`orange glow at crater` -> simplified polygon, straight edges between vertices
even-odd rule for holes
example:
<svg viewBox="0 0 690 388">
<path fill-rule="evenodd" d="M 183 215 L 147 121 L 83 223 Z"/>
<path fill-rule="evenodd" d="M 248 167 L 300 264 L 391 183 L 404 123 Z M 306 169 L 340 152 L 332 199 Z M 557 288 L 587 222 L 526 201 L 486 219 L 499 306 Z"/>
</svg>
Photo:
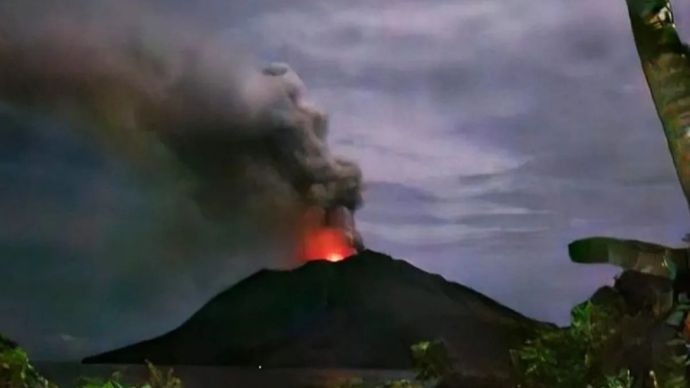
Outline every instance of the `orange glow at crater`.
<svg viewBox="0 0 690 388">
<path fill-rule="evenodd" d="M 300 245 L 298 255 L 300 259 L 305 261 L 326 260 L 333 262 L 337 262 L 357 253 L 352 243 L 352 238 L 342 229 L 330 226 L 324 226 L 324 210 L 311 208 L 305 215 Z"/>
<path fill-rule="evenodd" d="M 333 262 L 340 261 L 349 256 L 355 254 L 355 250 L 351 245 L 349 240 L 343 231 L 335 228 L 326 227 L 308 230 L 304 237 L 302 251 L 302 258 L 307 261 L 318 260 L 327 260 Z"/>
<path fill-rule="evenodd" d="M 344 259 L 344 257 L 338 253 L 333 253 L 326 257 L 326 258 L 328 261 L 335 262 L 340 261 Z"/>
</svg>

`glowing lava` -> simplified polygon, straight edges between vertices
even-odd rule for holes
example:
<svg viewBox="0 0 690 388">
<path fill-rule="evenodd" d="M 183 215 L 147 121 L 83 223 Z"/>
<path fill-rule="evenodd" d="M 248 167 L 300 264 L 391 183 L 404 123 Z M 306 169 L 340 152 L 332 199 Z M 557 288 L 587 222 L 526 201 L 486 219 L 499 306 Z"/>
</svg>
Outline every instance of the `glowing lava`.
<svg viewBox="0 0 690 388">
<path fill-rule="evenodd" d="M 303 259 L 308 261 L 317 260 L 327 260 L 333 262 L 341 261 L 343 259 L 356 253 L 345 233 L 339 229 L 328 227 L 321 227 L 323 228 L 313 229 L 308 231 L 304 238 L 302 250 L 302 255 Z"/>
<path fill-rule="evenodd" d="M 344 257 L 338 253 L 333 253 L 326 257 L 327 260 L 332 262 L 336 262 L 340 261 L 344 259 Z"/>
<path fill-rule="evenodd" d="M 301 244 L 298 255 L 301 260 L 309 261 L 318 260 L 327 260 L 333 262 L 337 262 L 357 253 L 353 245 L 352 236 L 347 231 L 342 228 L 331 225 L 325 225 L 325 210 L 312 208 L 306 213 L 302 231 Z"/>
</svg>

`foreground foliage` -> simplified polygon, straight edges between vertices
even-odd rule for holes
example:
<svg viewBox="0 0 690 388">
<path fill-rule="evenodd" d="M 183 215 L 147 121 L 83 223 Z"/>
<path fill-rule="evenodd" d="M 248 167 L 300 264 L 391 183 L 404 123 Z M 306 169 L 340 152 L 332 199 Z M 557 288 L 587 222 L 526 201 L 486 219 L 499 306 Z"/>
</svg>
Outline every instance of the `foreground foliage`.
<svg viewBox="0 0 690 388">
<path fill-rule="evenodd" d="M 0 388 L 51 388 L 55 386 L 38 374 L 30 363 L 27 354 L 22 350 L 18 348 L 16 349 L 11 349 L 0 352 Z"/>
<path fill-rule="evenodd" d="M 18 346 L 0 335 L 0 388 L 59 388 L 54 384 L 50 382 L 39 374 L 30 363 L 26 352 Z M 175 376 L 172 368 L 164 371 L 147 361 L 148 379 L 143 385 L 131 385 L 122 381 L 121 374 L 116 372 L 108 379 L 85 378 L 77 385 L 81 388 L 183 388 L 181 380 Z"/>
<path fill-rule="evenodd" d="M 142 385 L 130 385 L 123 382 L 121 374 L 117 372 L 115 373 L 107 380 L 86 378 L 82 380 L 81 384 L 78 386 L 81 388 L 182 388 L 183 386 L 181 380 L 174 375 L 174 370 L 171 368 L 163 371 L 147 361 L 146 363 L 149 375 L 147 382 Z"/>
<path fill-rule="evenodd" d="M 616 388 L 616 378 L 604 375 L 600 369 L 601 363 L 599 359 L 601 352 L 600 348 L 610 333 L 610 315 L 588 303 L 577 307 L 572 312 L 572 323 L 570 327 L 564 330 L 558 329 L 546 329 L 535 338 L 526 342 L 523 347 L 512 352 L 513 360 L 517 367 L 519 376 L 524 387 L 585 387 L 589 384 L 598 387 L 605 387 L 607 383 Z"/>
<path fill-rule="evenodd" d="M 0 336 L 0 388 L 57 388 L 56 386 L 38 374 L 30 363 L 26 352 L 4 337 Z"/>
<path fill-rule="evenodd" d="M 452 372 L 452 364 L 447 349 L 442 341 L 427 341 L 421 342 L 412 346 L 411 350 L 414 368 L 417 372 L 417 380 L 422 381 L 432 381 L 440 379 Z"/>
<path fill-rule="evenodd" d="M 550 388 L 554 387 L 571 388 L 632 388 L 634 380 L 630 370 L 621 364 L 619 352 L 622 343 L 636 341 L 640 333 L 648 333 L 652 324 L 637 317 L 621 316 L 615 309 L 586 302 L 572 310 L 572 325 L 565 329 L 547 329 L 538 334 L 535 338 L 528 341 L 520 348 L 511 352 L 512 357 L 522 388 Z M 661 353 L 657 369 L 642 377 L 645 381 L 644 386 L 659 388 L 686 388 L 685 371 L 686 356 L 675 356 L 670 346 L 666 353 Z"/>
</svg>

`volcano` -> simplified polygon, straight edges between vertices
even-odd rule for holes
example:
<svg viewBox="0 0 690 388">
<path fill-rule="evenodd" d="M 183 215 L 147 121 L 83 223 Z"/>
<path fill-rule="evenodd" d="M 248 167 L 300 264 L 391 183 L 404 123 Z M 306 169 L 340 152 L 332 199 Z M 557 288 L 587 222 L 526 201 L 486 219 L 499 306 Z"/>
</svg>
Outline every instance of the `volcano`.
<svg viewBox="0 0 690 388">
<path fill-rule="evenodd" d="M 454 361 L 465 370 L 493 373 L 510 370 L 509 350 L 522 342 L 543 324 L 528 318 L 466 287 L 421 270 L 406 262 L 368 249 L 342 261 L 311 261 L 292 271 L 261 270 L 216 296 L 181 326 L 162 336 L 98 355 L 86 358 L 84 363 L 141 363 L 147 359 L 157 364 L 238 365 L 273 367 L 340 367 L 404 369 L 411 367 L 409 346 L 423 340 L 441 339 L 445 342 Z"/>
</svg>

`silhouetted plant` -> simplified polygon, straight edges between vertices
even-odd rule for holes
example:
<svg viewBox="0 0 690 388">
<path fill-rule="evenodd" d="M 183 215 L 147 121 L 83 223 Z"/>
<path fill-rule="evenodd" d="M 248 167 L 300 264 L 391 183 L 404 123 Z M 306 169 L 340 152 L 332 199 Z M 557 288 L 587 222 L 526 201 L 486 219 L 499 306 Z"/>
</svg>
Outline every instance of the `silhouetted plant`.
<svg viewBox="0 0 690 388">
<path fill-rule="evenodd" d="M 632 377 L 629 370 L 622 370 L 618 375 L 612 376 L 605 376 L 605 384 L 602 388 L 627 388 L 632 387 L 633 382 Z"/>
<path fill-rule="evenodd" d="M 511 354 L 522 388 L 550 388 L 554 387 L 571 388 L 628 388 L 633 386 L 634 380 L 624 358 L 620 360 L 619 348 L 627 342 L 644 341 L 651 331 L 659 322 L 640 315 L 630 316 L 617 312 L 613 309 L 587 302 L 573 309 L 571 326 L 564 329 L 546 329 Z M 684 352 L 684 342 L 679 339 L 662 344 L 654 355 L 653 370 L 646 372 L 650 376 L 638 376 L 637 379 L 647 379 L 645 387 L 664 388 L 684 388 L 688 386 L 685 376 L 687 358 Z"/>
<path fill-rule="evenodd" d="M 107 379 L 97 378 L 93 378 L 85 377 L 80 379 L 79 384 L 79 388 L 137 388 L 136 386 L 128 385 L 121 381 L 121 376 L 120 372 L 115 372 Z"/>
<path fill-rule="evenodd" d="M 148 385 L 151 388 L 182 388 L 183 385 L 180 379 L 174 375 L 174 370 L 171 368 L 166 370 L 165 372 L 161 370 L 149 361 L 147 359 L 146 363 L 149 374 L 149 378 Z"/>
<path fill-rule="evenodd" d="M 15 344 L 1 336 L 0 337 L 0 388 L 56 388 L 56 386 L 38 374 L 30 363 L 26 352 Z"/>
<path fill-rule="evenodd" d="M 447 349 L 442 341 L 437 340 L 435 341 L 424 341 L 411 346 L 411 351 L 414 367 L 417 372 L 417 379 L 421 381 L 437 380 L 449 374 L 452 370 L 452 366 Z"/>
<path fill-rule="evenodd" d="M 606 375 L 602 368 L 603 362 L 602 358 L 607 340 L 616 334 L 614 314 L 602 307 L 594 305 L 588 302 L 573 309 L 571 326 L 565 329 L 545 329 L 534 338 L 529 340 L 519 349 L 512 351 L 511 355 L 516 368 L 521 387 L 526 388 L 581 388 L 585 387 L 602 388 L 629 388 L 630 384 L 629 372 L 624 370 L 616 375 Z"/>
<path fill-rule="evenodd" d="M 183 385 L 180 379 L 175 376 L 172 368 L 163 371 L 147 360 L 146 363 L 148 371 L 148 381 L 141 386 L 124 383 L 120 372 L 113 373 L 109 379 L 87 378 L 83 378 L 79 386 L 81 388 L 182 388 Z"/>
</svg>

